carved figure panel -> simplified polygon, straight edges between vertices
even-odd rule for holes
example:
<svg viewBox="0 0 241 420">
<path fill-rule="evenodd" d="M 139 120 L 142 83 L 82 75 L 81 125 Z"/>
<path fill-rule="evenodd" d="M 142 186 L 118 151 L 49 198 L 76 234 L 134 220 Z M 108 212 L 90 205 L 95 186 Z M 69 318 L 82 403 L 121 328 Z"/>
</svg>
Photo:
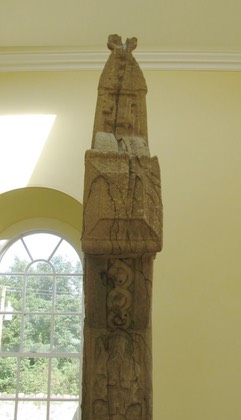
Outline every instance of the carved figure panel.
<svg viewBox="0 0 241 420">
<path fill-rule="evenodd" d="M 140 420 L 148 419 L 145 395 L 145 388 L 143 388 L 143 382 L 146 382 L 140 376 L 140 366 L 137 359 L 136 354 L 135 344 L 131 335 L 120 329 L 116 330 L 103 337 L 99 337 L 96 341 L 96 380 L 95 384 L 96 398 L 94 401 L 94 412 L 97 420 L 100 410 L 107 419 L 136 419 Z"/>
<path fill-rule="evenodd" d="M 145 97 L 147 92 L 146 84 L 141 71 L 131 52 L 136 48 L 137 42 L 136 38 L 127 39 L 123 45 L 120 35 L 110 35 L 108 41 L 108 47 L 112 52 L 106 64 L 103 72 L 100 78 L 98 90 L 98 96 L 96 110 L 94 130 L 92 147 L 95 148 L 95 139 L 96 133 L 101 132 L 112 133 L 118 139 L 126 135 L 143 137 L 147 142 L 147 125 Z"/>
<path fill-rule="evenodd" d="M 124 152 L 103 152 L 91 150 L 86 153 L 86 173 L 84 207 L 85 224 L 82 239 L 84 252 L 97 254 L 101 252 L 117 254 L 133 253 L 156 252 L 160 250 L 162 246 L 161 238 L 162 234 L 162 208 L 160 194 L 160 173 L 157 159 L 146 156 L 138 156 Z"/>
</svg>

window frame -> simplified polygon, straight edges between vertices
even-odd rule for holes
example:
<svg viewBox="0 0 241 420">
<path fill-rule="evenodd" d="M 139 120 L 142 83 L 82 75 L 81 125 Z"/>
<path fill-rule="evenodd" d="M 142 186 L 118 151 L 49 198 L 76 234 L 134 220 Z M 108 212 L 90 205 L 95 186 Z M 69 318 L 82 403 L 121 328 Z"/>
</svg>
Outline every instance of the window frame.
<svg viewBox="0 0 241 420">
<path fill-rule="evenodd" d="M 19 402 L 26 401 L 35 402 L 37 401 L 46 403 L 46 420 L 50 420 L 50 408 L 52 402 L 77 402 L 79 408 L 81 401 L 82 356 L 83 332 L 84 307 L 83 302 L 83 266 L 81 258 L 78 252 L 69 240 L 65 238 L 62 234 L 43 229 L 38 229 L 24 232 L 8 241 L 0 252 L 0 264 L 6 253 L 18 240 L 21 240 L 26 249 L 31 261 L 26 266 L 24 272 L 18 273 L 11 273 L 11 275 L 19 275 L 23 277 L 23 300 L 22 309 L 18 311 L 11 310 L 7 311 L 0 306 L 0 314 L 3 324 L 3 317 L 7 315 L 12 316 L 18 314 L 21 318 L 20 343 L 20 347 L 19 351 L 2 351 L 0 347 L 0 357 L 15 357 L 17 360 L 17 384 L 15 397 L 4 396 L 0 395 L 0 401 L 15 401 L 14 416 L 14 420 L 18 420 L 18 408 Z M 43 262 L 47 264 L 52 268 L 53 284 L 53 298 L 51 311 L 26 311 L 25 304 L 27 276 L 33 274 L 28 274 L 28 270 L 31 265 L 38 262 Z M 56 396 L 51 396 L 51 363 L 53 359 L 60 359 L 64 358 L 79 359 L 79 394 L 76 398 Z M 47 394 L 43 397 L 28 397 L 20 395 L 20 378 L 21 360 L 28 358 L 37 358 L 44 358 L 48 363 L 48 377 Z M 23 345 L 24 341 L 24 327 L 26 314 L 31 315 L 47 316 L 51 317 L 50 340 L 50 352 L 38 352 L 24 351 Z M 54 321 L 56 316 L 77 316 L 81 318 L 80 333 L 81 347 L 79 352 L 72 352 L 54 351 Z M 81 296 L 81 306 L 79 312 L 61 311 L 55 311 L 54 306 L 56 298 L 56 277 L 74 277 L 79 278 L 82 287 Z M 66 241 L 70 247 L 74 249 L 78 257 L 81 264 L 81 272 L 77 273 L 56 273 L 55 266 L 51 263 L 51 259 L 55 254 L 62 242 Z M 60 238 L 55 248 L 47 260 L 43 258 L 34 259 L 28 249 L 28 247 L 24 241 L 24 237 L 34 234 L 41 234 L 41 233 L 53 235 Z M 0 271 L 1 276 L 9 275 L 10 273 Z"/>
</svg>

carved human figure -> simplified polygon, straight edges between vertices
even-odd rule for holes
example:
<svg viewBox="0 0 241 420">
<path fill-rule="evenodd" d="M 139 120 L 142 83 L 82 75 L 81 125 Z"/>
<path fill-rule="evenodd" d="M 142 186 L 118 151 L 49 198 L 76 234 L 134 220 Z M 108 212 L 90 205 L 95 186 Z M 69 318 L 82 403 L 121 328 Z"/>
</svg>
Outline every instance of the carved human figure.
<svg viewBox="0 0 241 420">
<path fill-rule="evenodd" d="M 97 342 L 96 379 L 95 391 L 96 399 L 94 403 L 95 411 L 102 412 L 109 416 L 108 419 L 114 420 L 121 419 L 133 419 L 136 417 L 128 417 L 128 413 L 132 413 L 136 412 L 142 415 L 145 411 L 144 396 L 138 377 L 140 367 L 135 359 L 133 343 L 131 335 L 120 329 L 117 329 L 106 336 L 98 338 Z M 143 418 L 141 415 L 138 420 Z"/>
<path fill-rule="evenodd" d="M 107 347 L 109 356 L 107 362 L 108 384 L 108 388 L 109 412 L 111 419 L 116 420 L 119 418 L 125 419 L 128 406 L 131 405 L 131 401 L 133 397 L 133 385 L 137 380 L 137 376 L 135 370 L 135 365 L 133 357 L 133 350 L 131 337 L 127 334 L 120 330 L 118 330 L 109 335 Z"/>
</svg>

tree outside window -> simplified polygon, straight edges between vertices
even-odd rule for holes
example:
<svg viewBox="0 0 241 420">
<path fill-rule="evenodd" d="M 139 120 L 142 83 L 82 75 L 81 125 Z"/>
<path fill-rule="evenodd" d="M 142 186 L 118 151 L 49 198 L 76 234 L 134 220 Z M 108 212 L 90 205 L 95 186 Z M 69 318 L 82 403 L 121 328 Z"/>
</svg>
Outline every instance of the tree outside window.
<svg viewBox="0 0 241 420">
<path fill-rule="evenodd" d="M 72 246 L 61 237 L 47 233 L 36 233 L 22 236 L 12 243 L 3 255 L 0 264 L 0 389 L 1 415 L 1 419 L 25 420 L 32 417 L 36 420 L 53 420 L 60 417 L 68 420 L 77 419 L 80 400 L 81 366 L 83 312 L 82 291 L 82 267 L 80 258 Z"/>
</svg>

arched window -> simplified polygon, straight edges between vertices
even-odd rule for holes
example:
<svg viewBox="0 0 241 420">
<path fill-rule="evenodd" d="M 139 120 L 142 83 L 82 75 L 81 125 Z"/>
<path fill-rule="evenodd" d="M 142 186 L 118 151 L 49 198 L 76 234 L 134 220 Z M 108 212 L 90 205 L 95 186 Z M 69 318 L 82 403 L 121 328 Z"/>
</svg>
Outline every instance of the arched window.
<svg viewBox="0 0 241 420">
<path fill-rule="evenodd" d="M 0 257 L 0 393 L 1 419 L 28 420 L 53 420 L 60 419 L 69 420 L 78 419 L 80 400 L 82 353 L 83 300 L 82 291 L 82 280 L 83 272 L 80 257 L 72 246 L 62 237 L 44 232 L 33 233 L 21 235 L 8 245 Z"/>
</svg>

